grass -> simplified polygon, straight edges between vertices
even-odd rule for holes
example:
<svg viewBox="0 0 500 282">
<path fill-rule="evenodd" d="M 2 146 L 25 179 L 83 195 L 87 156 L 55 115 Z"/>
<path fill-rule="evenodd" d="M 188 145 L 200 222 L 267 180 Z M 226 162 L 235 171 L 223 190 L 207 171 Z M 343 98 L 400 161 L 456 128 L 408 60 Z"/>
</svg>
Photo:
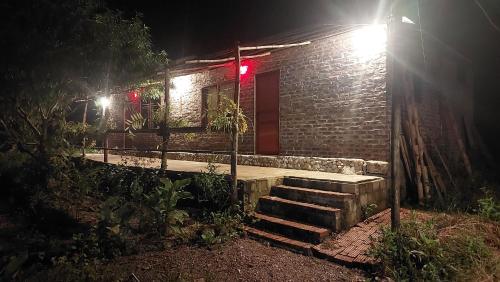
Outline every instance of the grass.
<svg viewBox="0 0 500 282">
<path fill-rule="evenodd" d="M 381 274 L 399 281 L 498 281 L 500 277 L 500 225 L 495 221 L 476 215 L 462 213 L 450 214 L 441 213 L 430 216 L 419 212 L 412 215 L 410 219 L 402 221 L 401 227 L 398 232 L 394 232 L 387 228 L 383 230 L 383 234 L 371 250 L 371 254 L 382 263 Z"/>
</svg>

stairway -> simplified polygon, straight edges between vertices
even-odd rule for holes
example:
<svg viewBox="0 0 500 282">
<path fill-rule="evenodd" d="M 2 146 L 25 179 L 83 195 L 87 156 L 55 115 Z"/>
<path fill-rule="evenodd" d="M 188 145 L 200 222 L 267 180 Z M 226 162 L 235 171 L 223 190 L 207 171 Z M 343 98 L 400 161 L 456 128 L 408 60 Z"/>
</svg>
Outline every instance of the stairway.
<svg viewBox="0 0 500 282">
<path fill-rule="evenodd" d="M 381 187 L 380 182 L 385 180 L 381 178 L 364 183 L 348 183 L 331 180 L 325 180 L 291 177 L 284 177 L 282 185 L 276 185 L 271 188 L 270 195 L 260 197 L 258 203 L 255 215 L 256 223 L 251 226 L 245 228 L 248 235 L 269 241 L 273 244 L 306 254 L 310 255 L 312 246 L 320 243 L 332 233 L 338 232 L 356 224 L 361 219 L 360 195 L 367 192 L 369 187 L 370 194 L 376 191 L 373 187 Z"/>
</svg>

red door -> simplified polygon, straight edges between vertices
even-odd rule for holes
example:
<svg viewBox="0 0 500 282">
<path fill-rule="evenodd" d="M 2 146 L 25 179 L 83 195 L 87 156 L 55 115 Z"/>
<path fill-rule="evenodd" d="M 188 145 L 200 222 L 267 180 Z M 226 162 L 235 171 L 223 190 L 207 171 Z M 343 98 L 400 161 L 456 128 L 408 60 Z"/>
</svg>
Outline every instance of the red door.
<svg viewBox="0 0 500 282">
<path fill-rule="evenodd" d="M 275 155 L 279 154 L 279 71 L 275 71 L 256 75 L 256 118 L 256 154 Z"/>
</svg>

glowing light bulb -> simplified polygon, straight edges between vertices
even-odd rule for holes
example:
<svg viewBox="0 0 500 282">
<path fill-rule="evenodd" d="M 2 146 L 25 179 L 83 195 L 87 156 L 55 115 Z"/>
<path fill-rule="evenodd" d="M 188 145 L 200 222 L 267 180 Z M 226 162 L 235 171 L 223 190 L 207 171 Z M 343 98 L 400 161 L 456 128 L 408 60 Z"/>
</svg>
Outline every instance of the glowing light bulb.
<svg viewBox="0 0 500 282">
<path fill-rule="evenodd" d="M 99 104 L 104 108 L 108 108 L 110 105 L 111 104 L 111 100 L 107 97 L 101 97 L 99 100 Z"/>
<path fill-rule="evenodd" d="M 245 75 L 247 73 L 248 69 L 248 65 L 241 65 L 240 68 L 240 75 Z"/>
<path fill-rule="evenodd" d="M 375 57 L 386 49 L 386 45 L 387 37 L 385 25 L 371 25 L 359 29 L 355 31 L 352 38 L 352 42 L 355 54 L 362 60 L 365 61 L 371 59 Z"/>
</svg>

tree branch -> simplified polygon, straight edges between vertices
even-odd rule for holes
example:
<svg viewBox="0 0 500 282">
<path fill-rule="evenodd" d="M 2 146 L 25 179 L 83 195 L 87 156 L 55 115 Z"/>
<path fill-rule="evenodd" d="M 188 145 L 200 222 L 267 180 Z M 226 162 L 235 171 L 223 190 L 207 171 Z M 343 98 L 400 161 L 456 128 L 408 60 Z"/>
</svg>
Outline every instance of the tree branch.
<svg viewBox="0 0 500 282">
<path fill-rule="evenodd" d="M 17 107 L 17 112 L 20 117 L 25 120 L 34 132 L 39 137 L 43 136 L 42 135 L 39 130 L 29 118 L 27 114 L 21 107 Z"/>
</svg>

